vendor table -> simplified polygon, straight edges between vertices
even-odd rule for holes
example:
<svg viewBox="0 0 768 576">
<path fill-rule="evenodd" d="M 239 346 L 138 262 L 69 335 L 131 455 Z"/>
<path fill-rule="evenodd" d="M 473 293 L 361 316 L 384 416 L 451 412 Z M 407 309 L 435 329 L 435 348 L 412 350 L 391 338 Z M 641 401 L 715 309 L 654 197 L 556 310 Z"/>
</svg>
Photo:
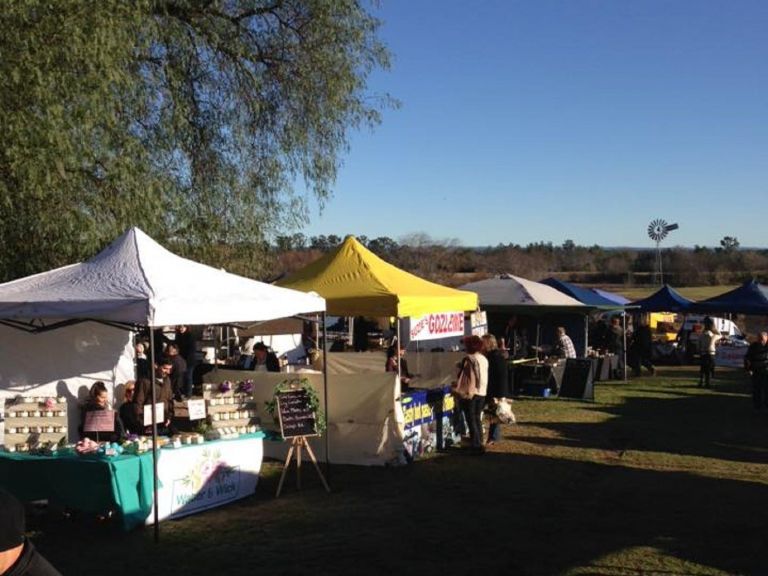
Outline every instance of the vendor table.
<svg viewBox="0 0 768 576">
<path fill-rule="evenodd" d="M 445 386 L 432 389 L 410 389 L 402 394 L 400 401 L 402 406 L 404 417 L 404 441 L 406 453 L 413 459 L 425 453 L 436 449 L 441 450 L 459 441 L 459 437 L 454 428 L 455 401 L 449 386 Z"/>
<path fill-rule="evenodd" d="M 44 500 L 77 510 L 96 514 L 117 511 L 126 530 L 154 520 L 152 512 L 153 488 L 151 451 L 143 454 L 106 457 L 93 455 L 79 456 L 71 453 L 54 456 L 37 456 L 15 453 L 0 453 L 0 485 L 25 501 Z M 158 451 L 159 519 L 181 517 L 251 495 L 255 489 L 263 455 L 263 434 L 257 433 L 238 438 Z"/>
<path fill-rule="evenodd" d="M 263 457 L 263 433 L 259 432 L 235 439 L 212 442 L 175 449 L 162 449 L 158 461 L 158 509 L 159 519 L 177 518 L 222 505 L 232 501 L 252 495 L 256 487 Z M 154 523 L 154 513 L 150 512 L 146 518 L 146 524 Z"/>
<path fill-rule="evenodd" d="M 63 454 L 55 456 L 36 456 L 14 453 L 0 453 L 0 484 L 23 501 L 46 500 L 55 504 L 95 514 L 104 514 L 112 510 L 118 511 L 124 528 L 128 530 L 144 522 L 151 509 L 152 497 L 152 453 L 114 457 L 80 456 L 73 454 Z"/>
<path fill-rule="evenodd" d="M 513 378 L 515 395 L 544 396 L 545 394 L 544 390 L 549 389 L 551 394 L 555 395 L 559 390 L 565 367 L 565 362 L 560 361 L 556 364 L 518 364 L 513 366 L 514 374 Z"/>
<path fill-rule="evenodd" d="M 617 375 L 619 364 L 619 356 L 612 354 L 611 355 L 592 357 L 591 359 L 593 363 L 593 381 L 603 381 L 615 379 Z"/>
</svg>

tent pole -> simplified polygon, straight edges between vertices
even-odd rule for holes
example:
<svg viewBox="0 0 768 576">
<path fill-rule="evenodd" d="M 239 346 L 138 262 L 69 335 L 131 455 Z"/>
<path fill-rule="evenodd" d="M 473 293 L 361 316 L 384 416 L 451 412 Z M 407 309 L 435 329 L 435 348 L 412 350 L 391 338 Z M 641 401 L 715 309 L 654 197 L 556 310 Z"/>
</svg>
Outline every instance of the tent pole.
<svg viewBox="0 0 768 576">
<path fill-rule="evenodd" d="M 323 374 L 324 401 L 325 409 L 324 413 L 325 425 L 325 443 L 326 477 L 329 477 L 329 468 L 330 464 L 329 451 L 329 433 L 328 416 L 329 412 L 328 401 L 328 350 L 326 324 L 326 312 L 323 310 L 321 317 L 322 326 Z"/>
<path fill-rule="evenodd" d="M 540 320 L 537 319 L 536 341 L 536 350 L 537 364 L 539 360 L 540 346 L 541 348 L 540 341 Z"/>
<path fill-rule="evenodd" d="M 152 362 L 151 371 L 151 400 L 152 404 L 151 411 L 152 433 L 152 449 L 153 471 L 154 529 L 154 539 L 155 543 L 159 543 L 159 514 L 157 456 L 157 426 L 155 406 L 156 406 L 156 370 L 155 366 L 157 362 L 155 355 L 155 340 L 153 330 L 150 328 L 151 337 L 150 342 Z"/>
<path fill-rule="evenodd" d="M 626 311 L 622 312 L 623 332 L 623 381 L 626 382 L 627 380 L 627 332 Z"/>
<path fill-rule="evenodd" d="M 401 377 L 400 349 L 401 345 L 401 340 L 400 317 L 398 316 L 396 320 L 396 324 L 397 344 L 395 349 L 397 361 L 397 375 L 399 381 Z M 401 394 L 402 392 L 402 384 L 401 386 Z"/>
<path fill-rule="evenodd" d="M 584 345 L 584 358 L 588 358 L 589 335 L 589 314 L 584 314 L 584 338 L 585 336 Z"/>
</svg>

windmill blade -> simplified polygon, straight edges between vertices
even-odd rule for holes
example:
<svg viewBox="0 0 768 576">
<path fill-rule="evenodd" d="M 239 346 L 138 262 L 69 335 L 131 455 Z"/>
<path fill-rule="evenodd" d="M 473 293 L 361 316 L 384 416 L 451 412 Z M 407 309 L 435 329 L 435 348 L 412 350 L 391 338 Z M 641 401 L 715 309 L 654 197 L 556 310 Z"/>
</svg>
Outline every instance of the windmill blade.
<svg viewBox="0 0 768 576">
<path fill-rule="evenodd" d="M 667 223 L 662 219 L 656 219 L 651 221 L 648 227 L 648 236 L 657 242 L 661 241 L 665 237 L 667 233 Z"/>
</svg>

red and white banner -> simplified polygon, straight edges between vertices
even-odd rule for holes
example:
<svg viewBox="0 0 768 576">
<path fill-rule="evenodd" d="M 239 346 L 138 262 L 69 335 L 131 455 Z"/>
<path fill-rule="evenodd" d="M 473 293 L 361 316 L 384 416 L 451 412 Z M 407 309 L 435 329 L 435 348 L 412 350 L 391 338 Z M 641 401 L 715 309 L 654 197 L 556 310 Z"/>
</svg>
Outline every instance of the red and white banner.
<svg viewBox="0 0 768 576">
<path fill-rule="evenodd" d="M 410 341 L 416 341 L 429 340 L 447 337 L 464 335 L 464 312 L 447 312 L 411 317 L 410 320 Z"/>
</svg>

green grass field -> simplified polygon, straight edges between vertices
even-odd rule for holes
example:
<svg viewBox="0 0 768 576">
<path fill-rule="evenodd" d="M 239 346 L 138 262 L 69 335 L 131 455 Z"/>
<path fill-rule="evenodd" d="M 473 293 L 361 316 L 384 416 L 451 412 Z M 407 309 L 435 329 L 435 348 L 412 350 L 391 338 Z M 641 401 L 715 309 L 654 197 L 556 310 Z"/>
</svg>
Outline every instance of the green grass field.
<svg viewBox="0 0 768 576">
<path fill-rule="evenodd" d="M 662 368 L 656 377 L 597 385 L 595 403 L 551 399 L 515 401 L 518 424 L 505 427 L 505 440 L 480 457 L 456 449 L 400 468 L 331 467 L 329 478 L 334 493 L 326 494 L 309 466 L 304 473 L 304 491 L 295 491 L 292 476 L 281 499 L 273 498 L 281 465 L 268 462 L 254 498 L 184 519 L 161 524 L 161 543 L 154 545 L 151 528 L 123 534 L 113 525 L 86 518 L 65 519 L 47 511 L 29 519 L 38 548 L 67 576 L 161 574 L 205 575 L 296 574 L 437 574 L 602 575 L 702 575 L 767 574 L 766 545 L 768 513 L 768 414 L 753 412 L 748 384 L 740 372 L 719 372 L 713 389 L 696 388 L 693 368 Z"/>
</svg>

